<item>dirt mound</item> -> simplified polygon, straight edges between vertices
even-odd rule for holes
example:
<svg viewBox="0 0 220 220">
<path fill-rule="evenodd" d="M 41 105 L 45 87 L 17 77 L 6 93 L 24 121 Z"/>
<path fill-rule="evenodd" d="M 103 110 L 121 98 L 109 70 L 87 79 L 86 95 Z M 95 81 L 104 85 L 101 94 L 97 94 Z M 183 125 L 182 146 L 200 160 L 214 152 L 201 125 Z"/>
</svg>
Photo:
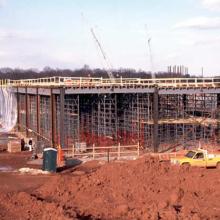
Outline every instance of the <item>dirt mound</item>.
<svg viewBox="0 0 220 220">
<path fill-rule="evenodd" d="M 86 163 L 71 174 L 58 175 L 31 193 L 20 192 L 4 196 L 4 202 L 0 201 L 0 208 L 10 210 L 14 210 L 14 217 L 18 219 L 121 219 L 216 219 L 220 219 L 220 174 L 219 170 L 213 169 L 190 168 L 188 169 L 172 166 L 168 163 L 160 162 L 154 158 L 144 157 L 135 161 L 107 163 L 101 166 L 97 164 L 89 164 L 86 170 Z M 93 168 L 88 172 L 90 166 Z"/>
</svg>

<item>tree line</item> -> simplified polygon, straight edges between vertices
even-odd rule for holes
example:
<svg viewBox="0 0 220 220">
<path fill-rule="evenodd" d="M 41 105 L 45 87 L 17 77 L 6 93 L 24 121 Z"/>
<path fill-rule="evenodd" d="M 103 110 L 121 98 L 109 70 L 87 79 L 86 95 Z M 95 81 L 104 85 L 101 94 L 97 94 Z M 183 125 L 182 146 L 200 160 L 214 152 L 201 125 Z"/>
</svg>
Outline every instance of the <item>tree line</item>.
<svg viewBox="0 0 220 220">
<path fill-rule="evenodd" d="M 79 69 L 72 70 L 68 69 L 54 69 L 49 67 L 45 67 L 43 70 L 39 71 L 35 69 L 21 69 L 15 68 L 17 69 L 7 68 L 0 68 L 0 79 L 10 79 L 14 80 L 23 79 L 28 79 L 41 78 L 58 76 L 65 77 L 99 77 L 108 78 L 107 70 L 98 68 L 94 69 L 90 69 L 86 64 L 83 68 Z M 190 77 L 189 73 L 185 75 L 179 73 L 158 72 L 153 74 L 151 72 L 147 72 L 142 70 L 129 69 L 123 68 L 119 68 L 121 69 L 111 70 L 115 78 L 121 78 L 119 77 L 128 78 L 142 78 L 147 79 L 152 78 L 152 76 L 156 78 L 176 78 L 174 77 L 180 78 L 178 77 L 185 78 Z"/>
</svg>

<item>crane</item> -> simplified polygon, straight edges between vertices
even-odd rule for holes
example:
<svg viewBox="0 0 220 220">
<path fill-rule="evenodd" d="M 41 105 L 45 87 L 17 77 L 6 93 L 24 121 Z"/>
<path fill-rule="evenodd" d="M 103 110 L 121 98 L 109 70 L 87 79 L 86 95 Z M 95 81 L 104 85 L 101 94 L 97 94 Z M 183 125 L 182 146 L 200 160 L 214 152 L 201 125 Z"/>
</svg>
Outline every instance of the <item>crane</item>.
<svg viewBox="0 0 220 220">
<path fill-rule="evenodd" d="M 101 44 L 97 37 L 96 32 L 95 34 L 94 28 L 90 27 L 89 27 L 90 31 L 93 38 L 97 46 L 100 51 L 105 63 L 107 67 L 107 73 L 109 78 L 112 83 L 116 82 L 115 81 L 115 78 L 111 70 L 112 68 L 113 70 L 113 68 Z M 86 24 L 89 26 L 88 24 L 88 22 L 83 13 L 81 13 L 81 15 Z"/>
<path fill-rule="evenodd" d="M 112 74 L 111 69 L 113 69 L 112 65 L 111 65 L 107 56 L 100 42 L 97 37 L 93 28 L 90 28 L 90 31 L 94 39 L 94 40 L 98 47 L 107 66 L 108 70 L 107 68 L 107 73 L 112 83 L 113 82 L 114 84 L 115 80 L 113 73 Z"/>
<path fill-rule="evenodd" d="M 153 58 L 152 51 L 151 42 L 152 38 L 150 37 L 148 33 L 147 26 L 145 25 L 146 34 L 147 38 L 147 44 L 149 53 L 150 61 L 150 66 L 152 74 L 152 77 L 154 80 L 155 76 L 154 69 Z"/>
</svg>

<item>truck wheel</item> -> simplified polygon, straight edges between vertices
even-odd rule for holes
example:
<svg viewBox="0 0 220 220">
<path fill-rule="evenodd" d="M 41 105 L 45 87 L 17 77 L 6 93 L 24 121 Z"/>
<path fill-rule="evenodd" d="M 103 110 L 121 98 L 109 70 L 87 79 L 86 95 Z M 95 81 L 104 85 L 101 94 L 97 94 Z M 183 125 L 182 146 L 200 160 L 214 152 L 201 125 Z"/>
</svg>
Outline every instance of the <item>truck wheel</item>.
<svg viewBox="0 0 220 220">
<path fill-rule="evenodd" d="M 183 163 L 182 166 L 186 168 L 189 168 L 190 167 L 190 163 Z"/>
<path fill-rule="evenodd" d="M 216 166 L 217 169 L 220 169 L 220 162 L 218 162 Z"/>
</svg>

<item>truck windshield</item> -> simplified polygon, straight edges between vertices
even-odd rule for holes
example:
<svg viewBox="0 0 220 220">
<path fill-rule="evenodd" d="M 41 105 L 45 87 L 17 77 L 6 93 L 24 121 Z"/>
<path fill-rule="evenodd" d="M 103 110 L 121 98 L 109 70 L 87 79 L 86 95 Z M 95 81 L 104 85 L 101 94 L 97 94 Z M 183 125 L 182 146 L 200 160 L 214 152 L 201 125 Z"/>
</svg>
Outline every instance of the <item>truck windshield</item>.
<svg viewBox="0 0 220 220">
<path fill-rule="evenodd" d="M 192 158 L 193 158 L 193 157 L 195 154 L 195 152 L 191 151 L 189 151 L 185 156 L 185 157 Z"/>
</svg>

